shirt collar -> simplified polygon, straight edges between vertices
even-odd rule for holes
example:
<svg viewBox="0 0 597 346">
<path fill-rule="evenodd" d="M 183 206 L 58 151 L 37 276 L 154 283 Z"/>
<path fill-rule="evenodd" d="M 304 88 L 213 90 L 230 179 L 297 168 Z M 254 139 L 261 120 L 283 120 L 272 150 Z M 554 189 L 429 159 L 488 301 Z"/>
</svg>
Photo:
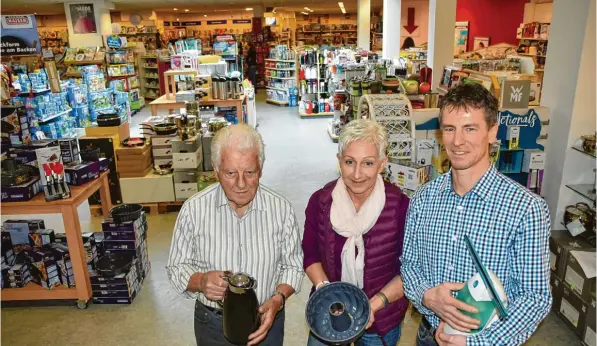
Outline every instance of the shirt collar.
<svg viewBox="0 0 597 346">
<path fill-rule="evenodd" d="M 498 173 L 493 163 L 491 163 L 488 169 L 481 178 L 471 190 L 469 193 L 474 193 L 483 200 L 487 201 L 490 192 L 496 180 Z M 444 175 L 444 181 L 439 185 L 438 193 L 442 193 L 446 191 L 453 191 L 452 180 L 452 169 L 448 173 Z"/>
<path fill-rule="evenodd" d="M 256 194 L 254 198 L 250 203 L 249 207 L 247 211 L 255 210 L 266 211 L 266 205 L 263 194 L 262 188 L 260 185 L 257 190 Z M 217 189 L 216 198 L 215 203 L 216 201 L 216 207 L 219 208 L 229 205 L 229 201 L 226 195 L 224 190 L 220 184 Z"/>
</svg>

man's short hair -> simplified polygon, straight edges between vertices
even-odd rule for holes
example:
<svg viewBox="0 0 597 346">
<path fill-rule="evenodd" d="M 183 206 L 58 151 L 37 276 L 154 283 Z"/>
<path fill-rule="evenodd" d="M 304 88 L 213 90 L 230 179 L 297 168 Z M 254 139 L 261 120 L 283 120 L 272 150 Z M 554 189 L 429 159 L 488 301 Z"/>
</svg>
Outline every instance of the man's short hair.
<svg viewBox="0 0 597 346">
<path fill-rule="evenodd" d="M 217 171 L 221 162 L 221 155 L 223 148 L 227 147 L 236 149 L 241 152 L 248 150 L 257 150 L 259 159 L 260 168 L 263 168 L 263 164 L 265 159 L 263 138 L 261 136 L 255 129 L 248 125 L 244 124 L 236 124 L 224 128 L 218 131 L 212 141 L 211 146 L 212 164 Z"/>
<path fill-rule="evenodd" d="M 476 83 L 467 83 L 452 88 L 444 97 L 440 103 L 440 111 L 439 116 L 440 128 L 442 125 L 441 117 L 445 111 L 460 110 L 480 109 L 484 111 L 485 118 L 488 128 L 492 128 L 498 121 L 498 101 L 492 93 L 480 84 Z"/>
</svg>

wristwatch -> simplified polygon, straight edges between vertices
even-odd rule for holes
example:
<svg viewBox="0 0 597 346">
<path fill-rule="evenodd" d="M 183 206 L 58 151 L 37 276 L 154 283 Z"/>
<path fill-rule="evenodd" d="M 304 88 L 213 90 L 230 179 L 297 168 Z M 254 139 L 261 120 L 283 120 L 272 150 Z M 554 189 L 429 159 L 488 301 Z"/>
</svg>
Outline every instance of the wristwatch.
<svg viewBox="0 0 597 346">
<path fill-rule="evenodd" d="M 278 310 L 279 311 L 280 311 L 285 308 L 286 296 L 281 292 L 277 291 L 277 292 L 273 294 L 270 298 L 272 298 L 278 295 L 282 297 L 282 304 Z"/>
</svg>

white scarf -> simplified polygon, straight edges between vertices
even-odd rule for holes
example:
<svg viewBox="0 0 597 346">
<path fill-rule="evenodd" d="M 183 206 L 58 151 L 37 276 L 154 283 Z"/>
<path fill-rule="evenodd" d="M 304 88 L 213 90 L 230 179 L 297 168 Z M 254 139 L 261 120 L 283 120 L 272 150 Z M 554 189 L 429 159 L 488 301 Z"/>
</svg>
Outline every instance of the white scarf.
<svg viewBox="0 0 597 346">
<path fill-rule="evenodd" d="M 337 183 L 332 193 L 332 203 L 330 217 L 333 228 L 335 232 L 347 238 L 346 242 L 342 250 L 341 258 L 342 264 L 341 281 L 351 283 L 363 289 L 363 280 L 365 251 L 363 237 L 376 223 L 385 205 L 385 187 L 381 175 L 377 175 L 376 183 L 370 195 L 361 207 L 358 214 L 348 193 L 347 188 L 341 177 L 337 181 Z M 358 250 L 358 254 L 355 256 L 355 246 Z"/>
</svg>

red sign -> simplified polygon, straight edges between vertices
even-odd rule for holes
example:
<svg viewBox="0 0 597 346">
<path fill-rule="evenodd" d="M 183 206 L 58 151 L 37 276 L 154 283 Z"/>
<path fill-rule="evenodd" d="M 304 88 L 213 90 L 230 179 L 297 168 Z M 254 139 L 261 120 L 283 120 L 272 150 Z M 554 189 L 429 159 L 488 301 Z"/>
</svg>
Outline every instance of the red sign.
<svg viewBox="0 0 597 346">
<path fill-rule="evenodd" d="M 7 16 L 6 19 L 7 24 L 12 25 L 25 25 L 29 24 L 29 20 L 27 16 Z"/>
</svg>

